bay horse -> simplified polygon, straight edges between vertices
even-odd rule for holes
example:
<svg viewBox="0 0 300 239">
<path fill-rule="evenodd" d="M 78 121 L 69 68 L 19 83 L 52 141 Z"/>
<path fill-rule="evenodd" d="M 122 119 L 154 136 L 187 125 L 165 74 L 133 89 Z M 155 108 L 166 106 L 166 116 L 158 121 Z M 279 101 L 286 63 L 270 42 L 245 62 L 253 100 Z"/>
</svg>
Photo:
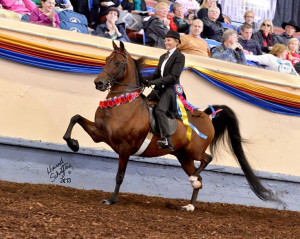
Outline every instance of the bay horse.
<svg viewBox="0 0 300 239">
<path fill-rule="evenodd" d="M 122 41 L 119 48 L 113 41 L 113 52 L 107 57 L 105 66 L 101 72 L 94 81 L 97 90 L 104 91 L 108 90 L 108 94 L 105 101 L 100 104 L 95 113 L 95 122 L 92 122 L 77 114 L 71 118 L 69 125 L 63 138 L 71 149 L 75 152 L 79 150 L 79 145 L 77 140 L 71 138 L 71 133 L 74 126 L 77 122 L 90 136 L 94 142 L 106 142 L 119 156 L 119 161 L 118 170 L 116 176 L 116 184 L 114 192 L 111 198 L 102 200 L 103 204 L 113 204 L 117 202 L 120 187 L 123 181 L 126 169 L 130 156 L 136 153 L 140 148 L 150 129 L 149 110 L 147 102 L 141 93 L 143 89 L 141 75 L 138 66 L 138 60 L 134 60 L 126 50 Z M 274 194 L 263 186 L 258 178 L 254 173 L 245 156 L 242 146 L 242 139 L 240 133 L 238 120 L 234 112 L 227 105 L 213 105 L 214 110 L 223 109 L 212 120 L 209 116 L 212 112 L 211 107 L 204 111 L 193 114 L 188 110 L 188 119 L 200 132 L 207 136 L 206 140 L 193 132 L 190 141 L 186 136 L 187 128 L 181 120 L 177 120 L 177 125 L 176 132 L 170 137 L 174 145 L 174 150 L 171 154 L 177 157 L 183 169 L 188 176 L 193 189 L 192 197 L 188 205 L 181 207 L 182 210 L 193 211 L 194 207 L 199 191 L 202 187 L 202 180 L 200 173 L 209 163 L 212 159 L 213 154 L 218 142 L 227 131 L 229 136 L 227 140 L 231 149 L 242 169 L 253 192 L 262 200 L 273 200 Z M 159 148 L 156 142 L 161 137 L 158 135 L 154 135 L 149 145 L 140 156 L 145 157 L 155 157 L 165 155 L 170 153 L 168 150 Z M 204 153 L 210 144 L 212 156 Z M 196 169 L 194 161 L 201 161 L 200 166 Z"/>
</svg>

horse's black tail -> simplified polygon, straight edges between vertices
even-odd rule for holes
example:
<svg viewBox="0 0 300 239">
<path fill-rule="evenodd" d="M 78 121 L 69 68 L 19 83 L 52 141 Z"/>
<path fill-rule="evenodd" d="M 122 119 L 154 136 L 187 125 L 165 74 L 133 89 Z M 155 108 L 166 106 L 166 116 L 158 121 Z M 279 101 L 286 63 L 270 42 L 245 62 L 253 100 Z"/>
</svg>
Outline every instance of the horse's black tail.
<svg viewBox="0 0 300 239">
<path fill-rule="evenodd" d="M 239 123 L 237 118 L 235 114 L 232 109 L 225 105 L 212 105 L 215 111 L 222 109 L 222 111 L 216 114 L 212 121 L 215 129 L 215 136 L 210 146 L 211 152 L 213 154 L 216 148 L 217 142 L 224 137 L 225 132 L 227 130 L 229 138 L 229 145 L 231 150 L 234 154 L 240 165 L 243 171 L 252 190 L 260 199 L 265 200 L 273 200 L 277 201 L 273 192 L 265 188 L 261 183 L 258 177 L 254 173 L 246 158 L 242 145 L 243 140 L 240 134 Z M 212 112 L 211 108 L 207 108 L 204 112 L 207 114 L 211 114 Z"/>
</svg>

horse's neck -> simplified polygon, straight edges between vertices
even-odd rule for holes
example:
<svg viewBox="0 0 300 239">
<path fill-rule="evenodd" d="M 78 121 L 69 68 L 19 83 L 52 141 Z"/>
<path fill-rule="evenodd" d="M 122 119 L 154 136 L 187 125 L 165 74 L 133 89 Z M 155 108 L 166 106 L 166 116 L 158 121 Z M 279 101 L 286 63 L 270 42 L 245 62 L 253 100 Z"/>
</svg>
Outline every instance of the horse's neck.
<svg viewBox="0 0 300 239">
<path fill-rule="evenodd" d="M 139 87 L 139 83 L 137 71 L 134 61 L 133 63 L 128 64 L 126 72 L 126 74 L 123 78 L 118 81 L 121 84 L 114 84 L 111 88 L 109 93 L 106 98 L 114 98 L 112 97 L 123 95 L 123 94 L 137 92 Z"/>
</svg>

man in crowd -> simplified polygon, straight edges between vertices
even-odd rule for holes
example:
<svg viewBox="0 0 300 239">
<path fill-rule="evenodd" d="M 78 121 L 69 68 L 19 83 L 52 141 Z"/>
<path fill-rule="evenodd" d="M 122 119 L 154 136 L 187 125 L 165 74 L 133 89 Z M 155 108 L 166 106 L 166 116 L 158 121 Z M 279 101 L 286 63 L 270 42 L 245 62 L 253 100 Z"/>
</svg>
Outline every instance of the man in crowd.
<svg viewBox="0 0 300 239">
<path fill-rule="evenodd" d="M 181 35 L 180 40 L 181 38 L 181 43 L 178 47 L 178 48 L 182 53 L 199 55 L 208 57 L 210 56 L 210 52 L 209 47 L 206 41 L 202 39 L 201 39 L 200 35 L 203 30 L 203 23 L 200 19 L 196 19 L 192 21 L 192 23 L 189 29 L 190 29 L 189 34 L 187 34 Z"/>
<path fill-rule="evenodd" d="M 212 48 L 211 50 L 211 54 L 212 58 L 228 61 L 241 64 L 246 64 L 247 62 L 243 51 L 243 47 L 238 43 L 238 39 L 237 32 L 233 30 L 228 30 L 223 34 L 222 38 L 224 43 L 220 45 Z"/>
<path fill-rule="evenodd" d="M 214 6 L 208 9 L 208 17 L 204 17 L 202 20 L 204 25 L 204 30 L 203 28 L 202 36 L 203 38 L 207 38 L 215 40 L 219 42 L 222 42 L 222 35 L 224 31 L 223 26 L 222 28 L 222 23 L 216 20 L 218 19 L 220 14 L 220 10 L 218 7 Z"/>
<path fill-rule="evenodd" d="M 288 22 L 283 22 L 281 26 L 286 31 L 281 34 L 276 36 L 276 39 L 278 42 L 279 43 L 287 45 L 289 40 L 292 38 L 295 33 L 296 32 L 300 31 L 300 29 L 297 25 L 295 21 L 291 20 Z"/>
<path fill-rule="evenodd" d="M 240 31 L 241 35 L 238 39 L 239 44 L 240 43 L 244 50 L 244 52 L 247 56 L 247 54 L 258 55 L 262 55 L 262 52 L 260 44 L 255 40 L 250 37 L 252 37 L 253 29 L 251 25 L 247 23 L 245 23 L 241 26 Z"/>
</svg>

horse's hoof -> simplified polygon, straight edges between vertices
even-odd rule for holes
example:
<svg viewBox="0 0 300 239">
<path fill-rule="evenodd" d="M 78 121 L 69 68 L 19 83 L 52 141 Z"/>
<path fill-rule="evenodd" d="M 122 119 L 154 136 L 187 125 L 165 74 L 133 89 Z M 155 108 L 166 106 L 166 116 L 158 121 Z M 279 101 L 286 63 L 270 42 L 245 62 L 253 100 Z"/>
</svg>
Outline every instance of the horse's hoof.
<svg viewBox="0 0 300 239">
<path fill-rule="evenodd" d="M 72 151 L 77 152 L 79 149 L 79 144 L 77 140 L 71 139 L 67 141 L 67 143 L 69 147 Z"/>
<path fill-rule="evenodd" d="M 195 207 L 193 206 L 195 205 L 189 204 L 185 206 L 184 206 L 181 207 L 182 212 L 183 211 L 192 211 L 190 212 L 194 211 Z"/>
<path fill-rule="evenodd" d="M 114 200 L 112 200 L 104 199 L 100 202 L 106 205 L 112 205 L 116 203 Z"/>
</svg>

